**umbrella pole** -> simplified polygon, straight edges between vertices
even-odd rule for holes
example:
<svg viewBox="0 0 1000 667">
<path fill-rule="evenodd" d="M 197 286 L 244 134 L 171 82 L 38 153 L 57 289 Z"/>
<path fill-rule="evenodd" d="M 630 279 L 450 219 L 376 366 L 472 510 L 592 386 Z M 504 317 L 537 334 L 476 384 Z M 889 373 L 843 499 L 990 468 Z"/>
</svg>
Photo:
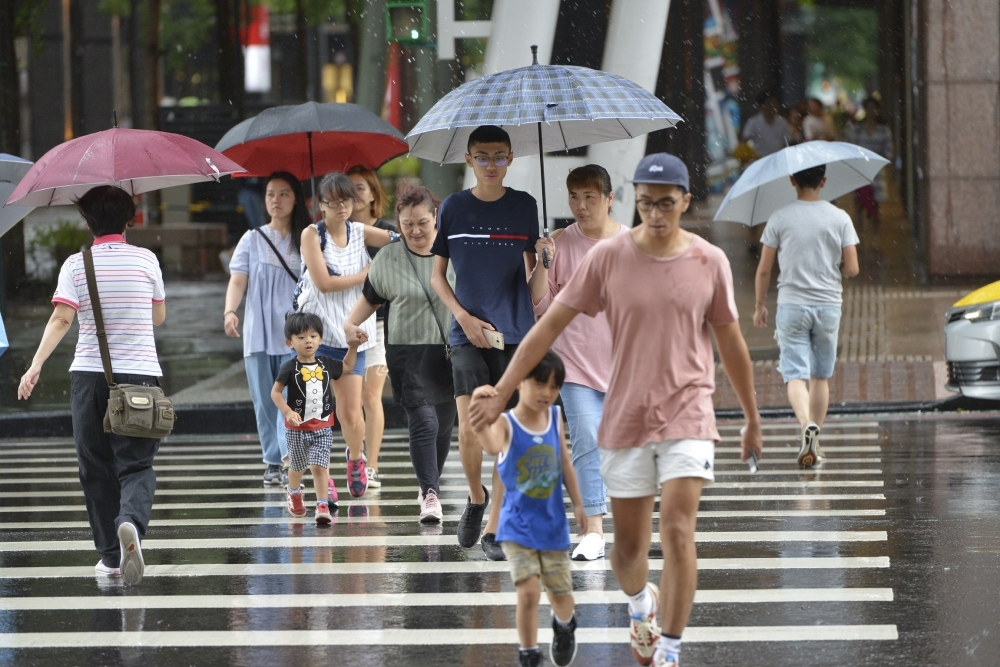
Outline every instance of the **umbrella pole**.
<svg viewBox="0 0 1000 667">
<path fill-rule="evenodd" d="M 312 132 L 307 132 L 307 137 L 309 152 L 309 163 L 311 188 L 313 203 L 312 215 L 313 217 L 313 222 L 315 222 L 318 211 L 318 194 L 316 188 L 313 151 Z"/>
<path fill-rule="evenodd" d="M 544 154 L 542 140 L 542 122 L 537 123 L 538 134 L 541 186 L 543 221 L 543 232 L 545 237 L 549 236 L 547 209 L 546 190 L 544 160 Z M 550 261 L 547 250 L 543 250 L 543 266 L 548 269 Z"/>
</svg>

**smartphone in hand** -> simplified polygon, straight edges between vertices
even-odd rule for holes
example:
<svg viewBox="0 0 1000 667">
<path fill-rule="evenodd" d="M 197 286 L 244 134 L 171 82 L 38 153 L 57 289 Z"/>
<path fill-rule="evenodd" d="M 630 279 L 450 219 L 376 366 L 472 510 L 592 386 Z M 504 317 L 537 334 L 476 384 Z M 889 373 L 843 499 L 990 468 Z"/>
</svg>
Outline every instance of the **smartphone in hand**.
<svg viewBox="0 0 1000 667">
<path fill-rule="evenodd" d="M 748 456 L 747 461 L 748 468 L 751 474 L 756 474 L 758 471 L 757 461 L 757 457 L 755 452 L 751 452 Z"/>
<path fill-rule="evenodd" d="M 483 328 L 483 334 L 488 344 L 493 348 L 503 351 L 505 346 L 503 334 L 500 332 Z"/>
</svg>

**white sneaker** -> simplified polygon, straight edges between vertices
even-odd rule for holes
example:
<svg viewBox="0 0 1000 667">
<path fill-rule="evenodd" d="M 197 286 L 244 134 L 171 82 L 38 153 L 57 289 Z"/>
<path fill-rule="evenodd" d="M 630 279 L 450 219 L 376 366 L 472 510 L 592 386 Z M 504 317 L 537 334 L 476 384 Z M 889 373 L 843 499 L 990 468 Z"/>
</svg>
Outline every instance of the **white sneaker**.
<svg viewBox="0 0 1000 667">
<path fill-rule="evenodd" d="M 596 533 L 588 533 L 583 538 L 572 554 L 572 559 L 578 561 L 592 561 L 605 557 L 605 541 L 603 535 Z"/>
<path fill-rule="evenodd" d="M 99 560 L 95 567 L 96 574 L 109 577 L 115 577 L 120 576 L 120 568 L 112 568 L 108 567 L 104 564 L 103 560 Z"/>
<path fill-rule="evenodd" d="M 382 485 L 380 476 L 378 470 L 369 467 L 367 471 L 368 481 L 368 489 L 374 489 L 381 488 Z"/>
<path fill-rule="evenodd" d="M 799 465 L 805 467 L 811 467 L 817 463 L 817 457 L 814 448 L 820 432 L 820 427 L 812 421 L 808 421 L 804 427 L 802 432 L 800 450 L 797 459 Z"/>
<path fill-rule="evenodd" d="M 679 661 L 677 655 L 669 654 L 657 648 L 653 656 L 651 667 L 679 667 Z"/>
<path fill-rule="evenodd" d="M 137 585 L 142 579 L 144 572 L 144 561 L 142 556 L 139 538 L 135 526 L 128 521 L 120 525 L 117 532 L 120 543 L 121 555 L 120 571 L 123 581 L 129 585 Z"/>
<path fill-rule="evenodd" d="M 437 494 L 433 489 L 429 489 L 426 495 L 418 495 L 418 499 L 420 504 L 420 523 L 440 523 L 443 518 L 442 508 Z"/>
</svg>

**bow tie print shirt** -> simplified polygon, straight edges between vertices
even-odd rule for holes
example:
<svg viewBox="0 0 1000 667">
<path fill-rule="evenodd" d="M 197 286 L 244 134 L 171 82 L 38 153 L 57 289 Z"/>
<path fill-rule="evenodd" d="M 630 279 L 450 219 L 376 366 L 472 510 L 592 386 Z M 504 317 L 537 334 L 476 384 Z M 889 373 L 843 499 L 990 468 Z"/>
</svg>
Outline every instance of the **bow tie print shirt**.
<svg viewBox="0 0 1000 667">
<path fill-rule="evenodd" d="M 334 423 L 333 396 L 331 381 L 339 379 L 343 373 L 343 362 L 319 355 L 313 363 L 302 363 L 296 357 L 283 364 L 276 379 L 287 388 L 287 404 L 302 417 L 302 425 L 293 428 L 286 422 L 286 428 L 297 430 L 317 430 L 331 427 Z"/>
</svg>

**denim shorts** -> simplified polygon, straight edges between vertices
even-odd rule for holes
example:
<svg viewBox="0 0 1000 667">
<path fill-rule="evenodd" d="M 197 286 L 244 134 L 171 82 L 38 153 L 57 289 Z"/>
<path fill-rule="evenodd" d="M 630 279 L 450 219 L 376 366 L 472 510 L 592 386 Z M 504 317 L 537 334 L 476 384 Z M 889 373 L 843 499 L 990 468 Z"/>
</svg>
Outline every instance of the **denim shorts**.
<svg viewBox="0 0 1000 667">
<path fill-rule="evenodd" d="M 841 309 L 839 305 L 814 305 L 778 304 L 775 317 L 776 331 L 775 335 L 780 349 L 779 371 L 786 383 L 792 380 L 806 380 L 810 378 L 827 379 L 833 375 L 836 358 Z"/>
<path fill-rule="evenodd" d="M 317 350 L 316 356 L 326 356 L 337 361 L 343 361 L 348 351 L 348 348 L 336 348 L 321 344 Z M 360 376 L 364 375 L 365 364 L 366 360 L 366 351 L 359 351 L 357 354 L 357 360 L 354 368 L 349 370 L 345 368 L 345 374 L 352 374 Z"/>
</svg>

